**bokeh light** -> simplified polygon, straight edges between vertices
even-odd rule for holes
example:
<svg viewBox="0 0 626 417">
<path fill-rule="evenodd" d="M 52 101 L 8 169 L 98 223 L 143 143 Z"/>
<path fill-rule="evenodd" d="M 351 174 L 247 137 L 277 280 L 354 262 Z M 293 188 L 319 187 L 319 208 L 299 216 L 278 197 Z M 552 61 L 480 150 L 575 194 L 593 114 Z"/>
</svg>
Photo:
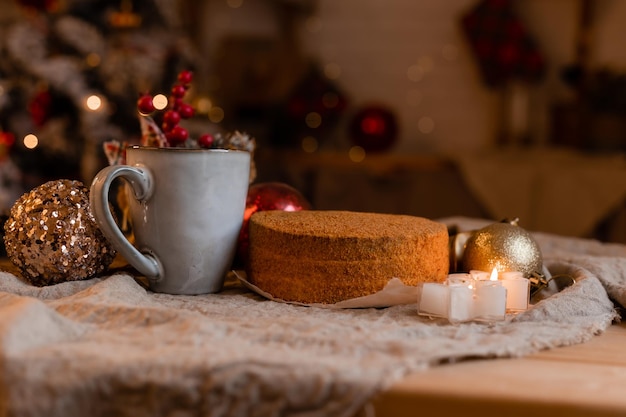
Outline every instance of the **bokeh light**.
<svg viewBox="0 0 626 417">
<path fill-rule="evenodd" d="M 201 97 L 197 100 L 196 105 L 196 109 L 198 113 L 204 114 L 208 114 L 212 106 L 212 104 L 211 100 L 207 97 Z"/>
<path fill-rule="evenodd" d="M 152 100 L 155 109 L 158 110 L 162 110 L 166 108 L 168 104 L 168 99 L 165 95 L 161 94 L 158 94 L 153 97 L 153 102 Z"/>
<path fill-rule="evenodd" d="M 314 129 L 319 127 L 322 123 L 322 118 L 320 114 L 316 112 L 309 112 L 305 117 L 305 122 L 308 127 Z"/>
<path fill-rule="evenodd" d="M 348 155 L 349 159 L 353 162 L 361 162 L 365 159 L 366 155 L 365 149 L 360 146 L 352 146 L 349 150 Z"/>
<path fill-rule="evenodd" d="M 97 53 L 91 52 L 93 53 L 89 53 L 85 58 L 85 61 L 88 66 L 94 68 L 100 65 L 101 61 L 101 57 Z"/>
<path fill-rule="evenodd" d="M 317 139 L 312 136 L 307 136 L 302 139 L 301 146 L 304 151 L 308 153 L 314 153 L 318 148 L 318 143 Z"/>
<path fill-rule="evenodd" d="M 85 101 L 86 108 L 92 111 L 96 111 L 100 109 L 102 106 L 102 99 L 97 95 L 90 95 Z"/>
<path fill-rule="evenodd" d="M 208 115 L 208 117 L 211 122 L 215 123 L 219 123 L 223 120 L 225 116 L 224 111 L 221 107 L 215 106 L 214 106 L 209 110 Z"/>
<path fill-rule="evenodd" d="M 39 143 L 38 137 L 33 134 L 27 134 L 23 139 L 23 143 L 25 147 L 29 149 L 33 149 L 37 147 Z"/>
</svg>

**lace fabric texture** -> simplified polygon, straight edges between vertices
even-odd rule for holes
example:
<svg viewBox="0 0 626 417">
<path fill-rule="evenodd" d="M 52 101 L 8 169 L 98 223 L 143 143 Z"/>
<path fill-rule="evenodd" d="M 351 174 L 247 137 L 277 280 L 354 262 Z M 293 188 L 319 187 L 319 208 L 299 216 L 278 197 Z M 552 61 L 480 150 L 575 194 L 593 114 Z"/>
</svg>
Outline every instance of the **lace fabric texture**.
<svg viewBox="0 0 626 417">
<path fill-rule="evenodd" d="M 85 281 L 76 281 L 40 288 L 31 286 L 9 272 L 0 272 L 0 410 L 11 416 L 273 416 L 352 416 L 364 407 L 370 398 L 404 375 L 442 364 L 473 358 L 516 357 L 551 348 L 584 342 L 607 328 L 617 316 L 612 299 L 626 306 L 626 245 L 604 245 L 594 241 L 535 234 L 544 254 L 544 263 L 552 273 L 568 273 L 577 279 L 575 284 L 538 302 L 530 310 L 501 322 L 453 324 L 418 316 L 415 303 L 384 308 L 332 309 L 299 306 L 270 301 L 247 290 L 236 278 L 230 277 L 221 293 L 197 296 L 177 296 L 150 292 L 129 274 L 115 274 Z M 476 224 L 462 219 L 447 219 L 468 229 Z"/>
</svg>

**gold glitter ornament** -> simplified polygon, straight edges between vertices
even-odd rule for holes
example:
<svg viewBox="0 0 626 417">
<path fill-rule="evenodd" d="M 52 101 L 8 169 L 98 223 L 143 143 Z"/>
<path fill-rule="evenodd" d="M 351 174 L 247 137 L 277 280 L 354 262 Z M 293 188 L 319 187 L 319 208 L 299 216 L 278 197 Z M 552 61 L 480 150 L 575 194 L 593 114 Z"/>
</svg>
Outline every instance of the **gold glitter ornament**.
<svg viewBox="0 0 626 417">
<path fill-rule="evenodd" d="M 495 223 L 473 232 L 466 242 L 462 257 L 462 262 L 464 271 L 477 270 L 491 272 L 495 267 L 499 272 L 510 271 L 520 271 L 528 278 L 534 275 L 542 275 L 543 261 L 541 252 L 537 243 L 529 232 L 517 225 L 517 220 L 510 222 Z"/>
<path fill-rule="evenodd" d="M 4 240 L 7 254 L 12 263 L 20 269 L 25 279 L 35 285 L 47 285 L 90 278 L 106 270 L 115 257 L 115 252 L 102 234 L 91 213 L 89 205 L 89 191 L 80 181 L 59 180 L 48 182 L 21 196 L 12 207 L 9 218 L 5 224 L 5 235 Z"/>
</svg>

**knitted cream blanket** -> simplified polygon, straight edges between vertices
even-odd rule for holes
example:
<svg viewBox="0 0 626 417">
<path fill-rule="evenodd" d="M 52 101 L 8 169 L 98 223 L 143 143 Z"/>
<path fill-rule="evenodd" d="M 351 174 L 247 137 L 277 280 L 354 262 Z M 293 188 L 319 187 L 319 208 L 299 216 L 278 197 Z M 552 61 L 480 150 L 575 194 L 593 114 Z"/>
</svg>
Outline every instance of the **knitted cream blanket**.
<svg viewBox="0 0 626 417">
<path fill-rule="evenodd" d="M 68 417 L 77 416 L 350 416 L 362 408 L 374 394 L 408 373 L 467 358 L 521 356 L 544 349 L 584 342 L 607 328 L 617 316 L 611 298 L 626 306 L 626 246 L 537 234 L 546 265 L 551 271 L 575 275 L 577 283 L 537 303 L 529 311 L 495 324 L 468 323 L 455 325 L 418 316 L 415 304 L 381 308 L 333 310 L 271 302 L 247 290 L 235 279 L 229 279 L 222 293 L 202 296 L 174 296 L 149 292 L 130 275 L 121 273 L 85 281 L 36 288 L 7 272 L 0 272 L 0 415 Z M 464 219 L 448 219 L 468 229 L 476 225 Z"/>
</svg>

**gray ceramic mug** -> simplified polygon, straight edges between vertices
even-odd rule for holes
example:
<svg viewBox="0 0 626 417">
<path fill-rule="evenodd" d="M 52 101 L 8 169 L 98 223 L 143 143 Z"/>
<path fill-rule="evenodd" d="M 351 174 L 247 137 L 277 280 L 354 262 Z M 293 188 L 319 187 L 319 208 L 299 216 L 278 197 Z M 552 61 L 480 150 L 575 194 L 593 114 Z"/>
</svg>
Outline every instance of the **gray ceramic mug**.
<svg viewBox="0 0 626 417">
<path fill-rule="evenodd" d="M 153 291 L 174 294 L 193 294 L 214 293 L 221 289 L 226 274 L 232 263 L 243 219 L 249 180 L 250 154 L 241 150 L 129 147 L 126 154 L 127 164 L 106 167 L 97 174 L 91 185 L 90 202 L 92 212 L 104 235 L 125 259 L 148 279 L 149 285 Z M 126 180 L 133 192 L 129 199 L 129 210 L 135 241 L 134 246 L 129 242 L 117 225 L 110 211 L 108 197 L 112 182 L 118 177 Z"/>
</svg>

